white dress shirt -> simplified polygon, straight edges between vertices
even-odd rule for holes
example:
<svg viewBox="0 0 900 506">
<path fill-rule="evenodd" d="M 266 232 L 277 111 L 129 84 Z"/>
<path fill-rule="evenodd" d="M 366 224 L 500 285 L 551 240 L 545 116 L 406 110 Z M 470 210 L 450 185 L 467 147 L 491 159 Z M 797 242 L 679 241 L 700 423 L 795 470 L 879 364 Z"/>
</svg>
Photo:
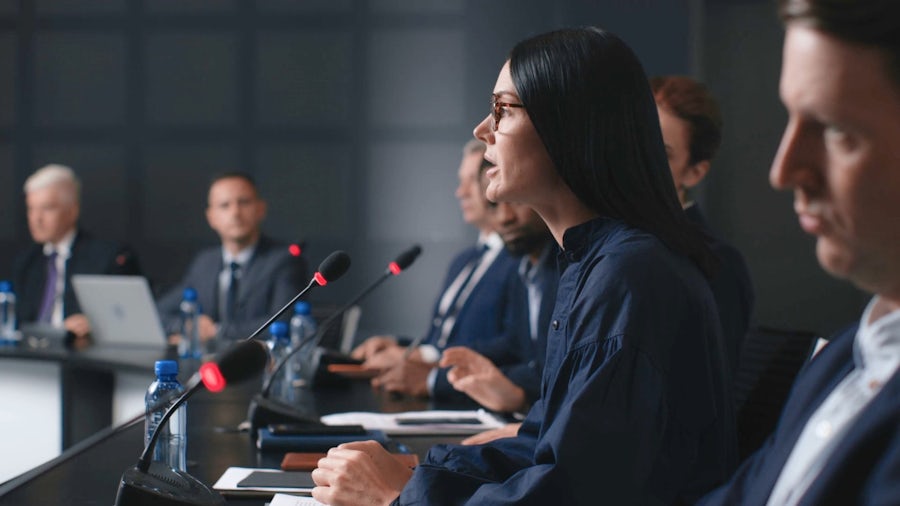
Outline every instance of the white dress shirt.
<svg viewBox="0 0 900 506">
<path fill-rule="evenodd" d="M 862 316 L 861 323 L 854 342 L 854 368 L 827 397 L 809 419 L 782 470 L 767 503 L 770 506 L 796 505 L 816 478 L 836 445 L 871 400 L 878 395 L 884 385 L 896 372 L 900 363 L 900 310 L 887 310 L 885 301 L 876 296 L 868 305 Z"/>
</svg>

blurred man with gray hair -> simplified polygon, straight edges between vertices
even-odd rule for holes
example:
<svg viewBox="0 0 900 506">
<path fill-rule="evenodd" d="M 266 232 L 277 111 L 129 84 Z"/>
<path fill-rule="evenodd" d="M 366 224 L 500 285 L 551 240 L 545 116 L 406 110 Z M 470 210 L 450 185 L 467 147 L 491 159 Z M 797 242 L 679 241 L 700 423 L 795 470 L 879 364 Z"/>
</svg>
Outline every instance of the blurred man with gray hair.
<svg viewBox="0 0 900 506">
<path fill-rule="evenodd" d="M 82 314 L 70 282 L 73 274 L 106 274 L 139 275 L 140 271 L 136 257 L 128 248 L 116 242 L 95 238 L 78 227 L 80 212 L 80 182 L 70 167 L 52 164 L 39 169 L 26 180 L 24 187 L 28 226 L 34 244 L 18 254 L 13 267 L 13 281 L 18 300 L 17 317 L 20 323 L 41 323 L 66 330 L 78 344 L 86 344 L 91 328 L 89 320 Z"/>
</svg>

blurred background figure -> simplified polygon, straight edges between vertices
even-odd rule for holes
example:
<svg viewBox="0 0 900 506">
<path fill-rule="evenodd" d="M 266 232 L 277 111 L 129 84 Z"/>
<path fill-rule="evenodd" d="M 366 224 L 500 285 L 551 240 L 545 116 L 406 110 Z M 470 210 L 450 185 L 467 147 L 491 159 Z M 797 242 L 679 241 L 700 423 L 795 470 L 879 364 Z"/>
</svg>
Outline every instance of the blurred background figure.
<svg viewBox="0 0 900 506">
<path fill-rule="evenodd" d="M 140 275 L 141 271 L 136 256 L 130 248 L 117 242 L 93 237 L 90 233 L 78 227 L 80 212 L 80 182 L 72 169 L 66 166 L 53 164 L 38 169 L 24 183 L 28 228 L 34 244 L 17 255 L 13 270 L 13 285 L 18 297 L 17 317 L 20 324 L 34 323 L 65 329 L 76 345 L 81 346 L 89 342 L 91 323 L 82 312 L 70 282 L 74 274 L 103 274 Z"/>
</svg>

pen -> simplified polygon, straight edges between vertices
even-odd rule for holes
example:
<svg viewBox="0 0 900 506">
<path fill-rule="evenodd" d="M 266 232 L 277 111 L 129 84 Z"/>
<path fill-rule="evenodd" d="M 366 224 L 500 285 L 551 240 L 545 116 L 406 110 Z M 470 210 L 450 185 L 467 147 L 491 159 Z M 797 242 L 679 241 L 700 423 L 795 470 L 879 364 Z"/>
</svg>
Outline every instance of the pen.
<svg viewBox="0 0 900 506">
<path fill-rule="evenodd" d="M 403 355 L 403 359 L 404 361 L 408 359 L 413 351 L 419 346 L 424 338 L 424 334 L 415 337 L 417 338 L 411 342 L 406 348 Z"/>
</svg>

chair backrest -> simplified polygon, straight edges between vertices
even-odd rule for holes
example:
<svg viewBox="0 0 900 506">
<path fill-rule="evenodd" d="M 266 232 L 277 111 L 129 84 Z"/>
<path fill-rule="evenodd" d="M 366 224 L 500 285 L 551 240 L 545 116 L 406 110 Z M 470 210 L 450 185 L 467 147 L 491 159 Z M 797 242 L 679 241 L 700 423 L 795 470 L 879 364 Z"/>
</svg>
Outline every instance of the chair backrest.
<svg viewBox="0 0 900 506">
<path fill-rule="evenodd" d="M 743 460 L 761 446 L 769 434 L 773 432 L 796 375 L 810 356 L 817 338 L 816 334 L 808 331 L 759 327 L 750 328 L 744 341 L 734 381 L 734 399 L 736 412 L 739 457 Z"/>
<path fill-rule="evenodd" d="M 361 308 L 357 305 L 350 306 L 341 315 L 335 315 L 342 307 L 336 304 L 322 303 L 313 303 L 311 313 L 313 317 L 320 326 L 328 321 L 330 326 L 325 330 L 319 345 L 325 348 L 349 353 L 358 327 L 358 323 L 361 315 Z M 336 317 L 334 321 L 329 322 L 332 317 Z"/>
</svg>

